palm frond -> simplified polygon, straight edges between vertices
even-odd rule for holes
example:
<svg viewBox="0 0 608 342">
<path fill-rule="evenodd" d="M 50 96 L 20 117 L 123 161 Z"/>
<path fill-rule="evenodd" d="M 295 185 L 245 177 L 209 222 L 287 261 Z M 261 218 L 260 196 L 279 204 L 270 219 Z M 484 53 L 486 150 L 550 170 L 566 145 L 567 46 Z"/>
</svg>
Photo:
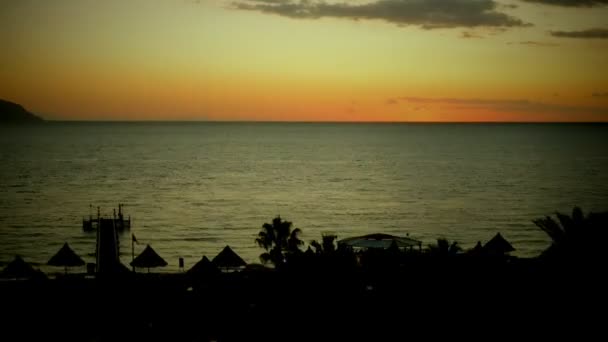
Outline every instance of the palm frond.
<svg viewBox="0 0 608 342">
<path fill-rule="evenodd" d="M 557 212 L 556 215 L 559 223 L 550 217 L 540 218 L 532 221 L 550 236 L 554 243 L 541 255 L 551 257 L 562 257 L 566 256 L 574 258 L 591 257 L 591 260 L 598 260 L 605 257 L 603 245 L 608 237 L 608 217 L 606 213 L 590 213 L 585 217 L 581 208 L 574 206 L 571 216 Z"/>
<path fill-rule="evenodd" d="M 291 230 L 292 223 L 288 221 L 281 221 L 281 219 L 279 218 L 275 218 L 277 219 L 273 220 L 273 224 L 276 234 L 277 241 L 279 241 L 282 246 L 285 246 L 288 238 L 289 238 Z"/>
<path fill-rule="evenodd" d="M 571 217 L 565 214 L 559 213 L 561 212 L 555 212 L 556 215 L 563 230 L 566 235 L 570 235 L 574 233 L 576 225 Z"/>
<path fill-rule="evenodd" d="M 267 250 L 269 250 L 272 246 L 274 242 L 273 241 L 271 237 L 273 235 L 269 235 L 266 231 L 262 231 L 258 233 L 258 238 L 255 239 L 255 241 L 258 245 L 259 246 Z"/>
<path fill-rule="evenodd" d="M 290 233 L 289 240 L 292 242 L 290 243 L 294 243 L 298 246 L 300 246 L 304 244 L 304 241 L 299 238 L 300 234 L 302 233 L 301 229 L 297 228 Z"/>
<path fill-rule="evenodd" d="M 547 216 L 544 218 L 533 220 L 534 224 L 538 226 L 542 230 L 549 235 L 549 236 L 555 243 L 559 243 L 565 239 L 565 233 L 556 221 L 554 221 L 551 217 Z"/>
</svg>

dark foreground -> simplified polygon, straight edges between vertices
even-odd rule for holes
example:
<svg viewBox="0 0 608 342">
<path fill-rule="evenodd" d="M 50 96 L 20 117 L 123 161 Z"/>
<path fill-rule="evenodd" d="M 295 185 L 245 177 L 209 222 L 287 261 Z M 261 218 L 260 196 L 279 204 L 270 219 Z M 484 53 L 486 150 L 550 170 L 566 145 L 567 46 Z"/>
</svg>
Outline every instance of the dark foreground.
<svg viewBox="0 0 608 342">
<path fill-rule="evenodd" d="M 364 269 L 337 267 L 292 268 L 279 271 L 247 270 L 237 273 L 193 276 L 184 274 L 165 275 L 129 274 L 119 277 L 90 279 L 74 276 L 49 280 L 5 281 L 0 283 L 3 320 L 2 340 L 147 341 L 280 341 L 355 340 L 386 341 L 416 339 L 432 340 L 443 339 L 544 339 L 564 333 L 575 333 L 577 341 L 604 329 L 606 318 L 608 282 L 605 278 L 605 269 L 561 265 L 547 266 L 531 260 L 507 263 L 460 264 L 451 262 L 412 265 L 408 267 Z"/>
</svg>

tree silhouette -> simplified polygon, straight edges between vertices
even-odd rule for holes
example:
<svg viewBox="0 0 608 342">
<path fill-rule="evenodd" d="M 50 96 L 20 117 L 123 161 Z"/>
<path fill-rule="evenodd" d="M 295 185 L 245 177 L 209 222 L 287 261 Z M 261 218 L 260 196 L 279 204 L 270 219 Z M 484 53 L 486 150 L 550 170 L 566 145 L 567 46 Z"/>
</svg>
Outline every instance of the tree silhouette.
<svg viewBox="0 0 608 342">
<path fill-rule="evenodd" d="M 436 244 L 430 244 L 428 247 L 428 253 L 433 256 L 442 257 L 446 257 L 453 256 L 459 253 L 462 249 L 455 240 L 451 244 L 448 240 L 444 238 L 438 238 Z"/>
<path fill-rule="evenodd" d="M 320 243 L 315 240 L 310 241 L 310 245 L 315 249 L 316 254 L 333 254 L 336 250 L 335 240 L 337 239 L 337 235 L 329 234 L 322 234 L 322 242 Z"/>
<path fill-rule="evenodd" d="M 567 258 L 571 260 L 585 258 L 590 262 L 589 258 L 600 259 L 605 259 L 605 245 L 607 241 L 608 233 L 608 212 L 594 213 L 589 213 L 586 217 L 580 207 L 574 207 L 571 216 L 557 212 L 556 211 L 557 221 L 549 216 L 533 220 L 533 223 L 544 231 L 551 238 L 552 244 L 540 256 L 553 259 L 558 259 Z"/>
<path fill-rule="evenodd" d="M 276 266 L 282 266 L 285 262 L 285 255 L 287 254 L 300 252 L 299 247 L 303 245 L 304 243 L 299 237 L 302 231 L 298 228 L 292 229 L 293 224 L 289 221 L 282 220 L 279 215 L 272 220 L 272 223 L 264 223 L 255 241 L 258 245 L 267 251 L 259 256 L 263 263 L 271 262 Z"/>
</svg>

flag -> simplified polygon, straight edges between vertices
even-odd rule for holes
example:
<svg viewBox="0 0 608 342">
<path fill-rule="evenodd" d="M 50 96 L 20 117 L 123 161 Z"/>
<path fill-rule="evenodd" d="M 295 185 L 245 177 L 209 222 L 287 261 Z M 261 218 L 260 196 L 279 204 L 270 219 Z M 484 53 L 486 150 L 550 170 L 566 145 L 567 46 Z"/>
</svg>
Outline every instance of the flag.
<svg viewBox="0 0 608 342">
<path fill-rule="evenodd" d="M 138 243 L 138 242 L 134 234 L 132 234 L 132 242 L 137 243 Z"/>
</svg>

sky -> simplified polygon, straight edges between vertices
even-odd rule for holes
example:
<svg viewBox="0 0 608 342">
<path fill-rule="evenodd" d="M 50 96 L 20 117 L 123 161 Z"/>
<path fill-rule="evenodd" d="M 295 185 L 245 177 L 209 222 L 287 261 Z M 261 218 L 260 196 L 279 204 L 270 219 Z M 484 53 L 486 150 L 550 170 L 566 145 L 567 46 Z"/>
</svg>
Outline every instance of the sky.
<svg viewBox="0 0 608 342">
<path fill-rule="evenodd" d="M 608 0 L 338 0 L 217 0 L 131 1 L 0 0 L 0 40 L 4 46 L 0 55 L 0 98 L 18 103 L 48 120 L 153 120 L 409 122 L 528 121 L 608 121 Z"/>
</svg>

